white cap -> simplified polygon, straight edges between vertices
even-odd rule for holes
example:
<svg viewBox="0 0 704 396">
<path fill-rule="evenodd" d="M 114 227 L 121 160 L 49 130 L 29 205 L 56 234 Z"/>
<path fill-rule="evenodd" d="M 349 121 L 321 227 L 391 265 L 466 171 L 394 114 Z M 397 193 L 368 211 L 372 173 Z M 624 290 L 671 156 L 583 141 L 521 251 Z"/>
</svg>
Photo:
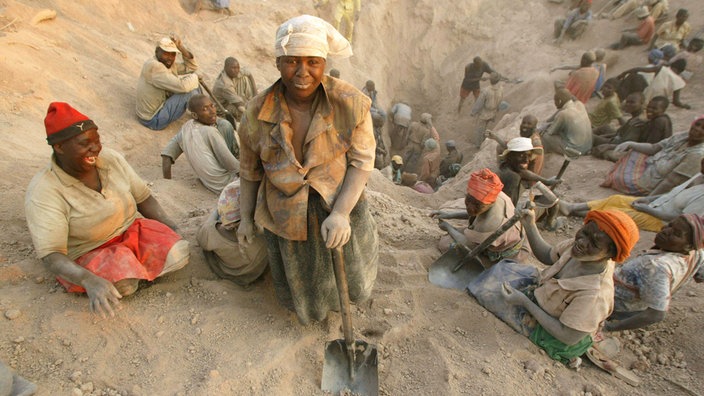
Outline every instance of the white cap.
<svg viewBox="0 0 704 396">
<path fill-rule="evenodd" d="M 164 37 L 158 42 L 158 47 L 162 49 L 163 51 L 173 53 L 181 53 L 177 47 L 172 39 L 168 37 Z"/>
</svg>

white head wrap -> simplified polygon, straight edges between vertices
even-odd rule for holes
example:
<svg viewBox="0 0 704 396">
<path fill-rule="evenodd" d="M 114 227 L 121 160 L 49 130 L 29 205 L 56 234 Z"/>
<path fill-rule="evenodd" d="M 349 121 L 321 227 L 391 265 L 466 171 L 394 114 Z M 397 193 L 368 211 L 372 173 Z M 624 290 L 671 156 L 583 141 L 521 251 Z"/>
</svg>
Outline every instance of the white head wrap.
<svg viewBox="0 0 704 396">
<path fill-rule="evenodd" d="M 329 23 L 317 17 L 306 15 L 302 15 L 290 19 L 279 26 L 276 33 L 275 52 L 275 57 L 286 56 L 310 56 L 326 58 L 329 56 L 342 59 L 352 56 L 352 51 L 351 44 Z"/>
</svg>

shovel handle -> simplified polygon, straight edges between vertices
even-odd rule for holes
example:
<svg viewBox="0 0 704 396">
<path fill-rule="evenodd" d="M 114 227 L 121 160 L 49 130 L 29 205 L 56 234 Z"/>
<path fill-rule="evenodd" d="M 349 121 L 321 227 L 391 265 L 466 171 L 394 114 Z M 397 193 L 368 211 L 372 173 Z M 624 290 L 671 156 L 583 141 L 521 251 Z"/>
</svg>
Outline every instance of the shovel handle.
<svg viewBox="0 0 704 396">
<path fill-rule="evenodd" d="M 470 260 L 474 258 L 482 252 L 504 233 L 519 221 L 522 216 L 522 212 L 518 211 L 504 223 L 504 224 L 468 253 L 452 270 L 453 273 L 458 271 L 461 268 Z"/>
<path fill-rule="evenodd" d="M 340 303 L 340 308 L 344 338 L 347 350 L 350 374 L 350 379 L 354 378 L 354 339 L 351 315 L 350 302 L 347 278 L 346 273 L 342 249 L 342 247 L 332 249 L 333 265 Z"/>
</svg>

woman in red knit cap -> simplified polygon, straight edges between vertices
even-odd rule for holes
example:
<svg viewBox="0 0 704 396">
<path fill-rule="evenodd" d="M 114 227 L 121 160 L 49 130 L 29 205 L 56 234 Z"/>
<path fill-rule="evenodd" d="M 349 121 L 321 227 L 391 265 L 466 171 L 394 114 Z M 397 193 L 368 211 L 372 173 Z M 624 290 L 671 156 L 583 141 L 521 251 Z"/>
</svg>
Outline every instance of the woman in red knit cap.
<svg viewBox="0 0 704 396">
<path fill-rule="evenodd" d="M 53 148 L 52 161 L 31 180 L 25 199 L 25 213 L 37 255 L 69 292 L 87 292 L 91 310 L 103 316 L 114 315 L 113 307 L 121 297 L 135 292 L 141 279 L 150 281 L 164 274 L 181 268 L 189 262 L 188 243 L 173 231 L 177 226 L 167 217 L 147 186 L 120 154 L 110 149 L 103 149 L 96 124 L 66 103 L 56 102 L 50 104 L 45 121 L 47 141 Z"/>
</svg>

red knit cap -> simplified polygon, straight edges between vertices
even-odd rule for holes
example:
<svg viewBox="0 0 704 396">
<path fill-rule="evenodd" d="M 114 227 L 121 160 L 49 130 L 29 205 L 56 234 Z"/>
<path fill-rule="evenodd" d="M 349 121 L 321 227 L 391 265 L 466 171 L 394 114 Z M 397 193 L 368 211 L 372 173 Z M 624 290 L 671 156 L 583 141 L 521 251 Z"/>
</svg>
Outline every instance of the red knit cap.
<svg viewBox="0 0 704 396">
<path fill-rule="evenodd" d="M 498 195 L 502 190 L 504 186 L 500 179 L 497 175 L 487 168 L 483 169 L 472 173 L 468 182 L 467 189 L 467 193 L 482 203 L 486 204 L 490 204 L 496 201 Z"/>
<path fill-rule="evenodd" d="M 47 143 L 51 145 L 62 142 L 91 129 L 97 129 L 97 125 L 85 115 L 79 112 L 68 104 L 63 102 L 52 102 L 49 107 L 44 121 L 47 135 Z"/>
<path fill-rule="evenodd" d="M 639 231 L 637 226 L 631 217 L 621 211 L 611 210 L 593 210 L 588 212 L 584 220 L 584 225 L 590 221 L 594 221 L 599 229 L 608 235 L 615 245 L 617 249 L 617 253 L 613 260 L 619 263 L 629 257 L 632 249 L 639 240 Z"/>
</svg>

